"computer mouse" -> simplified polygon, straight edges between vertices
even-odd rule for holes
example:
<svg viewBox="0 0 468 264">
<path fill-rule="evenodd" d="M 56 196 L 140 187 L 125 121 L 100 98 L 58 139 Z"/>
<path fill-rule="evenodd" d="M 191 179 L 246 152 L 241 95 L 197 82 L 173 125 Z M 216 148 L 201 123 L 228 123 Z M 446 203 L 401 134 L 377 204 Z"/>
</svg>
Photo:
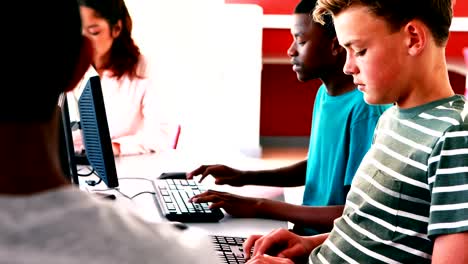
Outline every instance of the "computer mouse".
<svg viewBox="0 0 468 264">
<path fill-rule="evenodd" d="M 181 222 L 171 221 L 173 222 L 170 222 L 173 226 L 180 230 L 186 230 L 188 227 L 189 226 Z"/>
<path fill-rule="evenodd" d="M 159 177 L 159 179 L 186 179 L 187 177 L 186 172 L 163 172 Z"/>
</svg>

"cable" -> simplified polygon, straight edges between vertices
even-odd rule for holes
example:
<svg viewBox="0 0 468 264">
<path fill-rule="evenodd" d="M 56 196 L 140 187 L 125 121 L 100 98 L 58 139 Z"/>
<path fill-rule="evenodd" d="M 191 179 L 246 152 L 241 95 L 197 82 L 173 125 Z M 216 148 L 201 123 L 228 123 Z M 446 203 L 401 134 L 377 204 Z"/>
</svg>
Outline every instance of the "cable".
<svg viewBox="0 0 468 264">
<path fill-rule="evenodd" d="M 122 192 L 118 189 L 115 189 L 118 193 L 127 198 L 130 200 L 132 200 L 132 198 Z"/>
<path fill-rule="evenodd" d="M 83 174 L 81 174 L 77 173 L 78 176 L 82 177 L 86 177 L 92 175 L 95 171 L 93 167 L 92 169 L 89 173 Z"/>
<path fill-rule="evenodd" d="M 138 180 L 143 180 L 148 181 L 152 183 L 154 181 L 146 178 L 138 177 L 123 177 L 121 178 L 118 179 L 121 180 L 131 179 Z"/>
<path fill-rule="evenodd" d="M 151 194 L 153 195 L 157 194 L 155 192 L 147 191 L 143 191 L 134 195 L 129 198 L 131 200 L 136 197 L 142 194 Z"/>
<path fill-rule="evenodd" d="M 122 192 L 117 188 L 112 188 L 114 189 L 95 190 L 92 191 L 101 191 L 101 192 L 105 191 L 114 190 L 116 191 L 123 196 L 128 199 L 131 200 L 136 197 L 142 194 L 150 194 L 154 195 L 157 193 L 150 191 L 143 191 L 136 194 L 130 197 Z M 140 177 L 122 177 L 124 178 L 119 178 L 119 180 L 133 179 L 136 180 L 143 180 L 148 181 L 152 183 L 153 182 L 152 180 Z M 101 179 L 97 182 L 96 182 L 93 180 L 89 180 L 85 181 L 88 185 L 93 186 L 97 185 L 98 184 L 103 180 Z"/>
<path fill-rule="evenodd" d="M 115 188 L 109 188 L 107 189 L 93 189 L 92 188 L 91 193 L 98 192 L 103 192 L 117 190 L 119 189 Z"/>
</svg>

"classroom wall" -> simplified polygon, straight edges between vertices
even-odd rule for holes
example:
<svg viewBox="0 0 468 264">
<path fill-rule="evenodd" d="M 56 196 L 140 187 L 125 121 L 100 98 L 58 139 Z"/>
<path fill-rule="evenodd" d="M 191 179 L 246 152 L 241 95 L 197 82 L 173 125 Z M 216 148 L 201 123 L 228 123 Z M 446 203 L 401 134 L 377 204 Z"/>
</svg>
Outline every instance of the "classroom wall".
<svg viewBox="0 0 468 264">
<path fill-rule="evenodd" d="M 181 124 L 181 131 L 177 149 L 192 149 L 215 153 L 220 150 L 238 150 L 248 154 L 257 155 L 260 151 L 259 135 L 260 113 L 260 91 L 262 60 L 261 48 L 262 38 L 262 10 L 258 5 L 232 4 L 227 5 L 221 0 L 212 0 L 196 1 L 190 0 L 167 1 L 125 0 L 132 16 L 134 28 L 132 35 L 150 63 L 150 69 L 155 90 L 159 117 L 163 121 L 168 120 Z"/>
<path fill-rule="evenodd" d="M 286 58 L 286 51 L 292 40 L 288 28 L 264 28 L 262 48 L 264 63 L 262 73 L 260 122 L 260 138 L 279 137 L 297 137 L 306 139 L 310 131 L 313 103 L 315 92 L 321 83 L 317 81 L 305 84 L 298 82 L 295 75 L 290 66 L 284 62 Z M 247 3 L 260 5 L 263 9 L 265 15 L 290 15 L 299 0 L 225 0 L 226 3 Z M 447 56 L 461 60 L 463 47 L 468 46 L 468 28 L 463 32 L 452 32 L 446 50 Z M 454 12 L 455 17 L 468 17 L 468 0 L 457 0 Z M 452 86 L 463 89 L 465 85 L 464 77 L 450 72 Z M 279 63 L 273 62 L 278 60 L 283 62 Z"/>
<path fill-rule="evenodd" d="M 245 3 L 256 4 L 262 7 L 264 11 L 264 14 L 284 14 L 289 15 L 293 10 L 296 5 L 299 1 L 297 0 L 280 0 L 282 1 L 276 0 L 225 0 L 225 3 Z M 468 1 L 464 0 L 457 0 L 455 6 L 454 15 L 460 17 L 468 17 Z"/>
</svg>

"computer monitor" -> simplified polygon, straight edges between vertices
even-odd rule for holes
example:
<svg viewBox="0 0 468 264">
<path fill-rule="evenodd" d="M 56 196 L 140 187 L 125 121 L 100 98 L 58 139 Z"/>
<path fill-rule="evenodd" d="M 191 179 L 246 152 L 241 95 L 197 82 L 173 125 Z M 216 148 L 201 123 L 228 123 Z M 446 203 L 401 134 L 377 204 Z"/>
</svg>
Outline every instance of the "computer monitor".
<svg viewBox="0 0 468 264">
<path fill-rule="evenodd" d="M 98 177 L 111 189 L 119 186 L 111 140 L 109 131 L 101 85 L 99 76 L 92 76 L 88 81 L 78 101 L 78 105 L 80 117 L 80 121 L 83 137 L 83 141 L 87 156 L 89 162 Z"/>
<path fill-rule="evenodd" d="M 74 147 L 71 129 L 69 115 L 69 111 L 67 99 L 66 95 L 63 93 L 59 96 L 58 105 L 60 113 L 59 124 L 59 156 L 62 169 L 63 173 L 68 180 L 73 184 L 78 185 L 78 176 L 77 169 L 74 157 Z"/>
</svg>

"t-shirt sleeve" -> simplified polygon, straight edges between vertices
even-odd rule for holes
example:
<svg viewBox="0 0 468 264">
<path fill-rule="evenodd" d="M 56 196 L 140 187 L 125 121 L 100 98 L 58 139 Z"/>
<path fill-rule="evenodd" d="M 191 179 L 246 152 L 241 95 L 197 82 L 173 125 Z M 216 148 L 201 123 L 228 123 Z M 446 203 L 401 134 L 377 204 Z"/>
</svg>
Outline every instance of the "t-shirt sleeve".
<svg viewBox="0 0 468 264">
<path fill-rule="evenodd" d="M 436 144 L 428 161 L 428 181 L 431 193 L 431 201 L 428 230 L 428 235 L 433 239 L 438 235 L 464 232 L 468 231 L 468 124 L 453 126 L 446 131 Z"/>
</svg>

